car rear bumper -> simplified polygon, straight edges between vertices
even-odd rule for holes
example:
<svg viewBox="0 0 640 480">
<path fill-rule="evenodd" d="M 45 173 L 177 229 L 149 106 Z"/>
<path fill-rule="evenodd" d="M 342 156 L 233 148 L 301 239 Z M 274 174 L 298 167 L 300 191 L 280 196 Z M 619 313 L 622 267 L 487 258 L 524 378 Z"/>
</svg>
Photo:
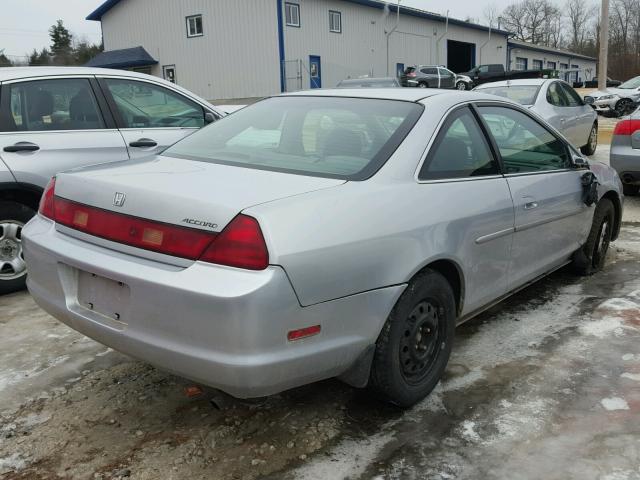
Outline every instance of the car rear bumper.
<svg viewBox="0 0 640 480">
<path fill-rule="evenodd" d="M 618 173 L 622 182 L 629 185 L 640 185 L 640 149 L 635 149 L 631 147 L 629 136 L 622 140 L 618 140 L 614 137 L 611 148 L 610 157 L 610 164 Z"/>
<path fill-rule="evenodd" d="M 29 269 L 28 287 L 36 302 L 45 310 L 72 328 L 101 343 L 163 369 L 243 398 L 263 396 L 344 373 L 376 339 L 383 323 L 405 286 L 389 287 L 302 308 L 284 270 L 276 265 L 257 272 L 197 262 L 187 268 L 175 267 L 121 253 L 87 242 L 57 231 L 53 222 L 37 215 L 23 230 L 24 247 Z M 321 334 L 293 342 L 287 341 L 287 332 L 312 325 L 321 325 Z"/>
</svg>

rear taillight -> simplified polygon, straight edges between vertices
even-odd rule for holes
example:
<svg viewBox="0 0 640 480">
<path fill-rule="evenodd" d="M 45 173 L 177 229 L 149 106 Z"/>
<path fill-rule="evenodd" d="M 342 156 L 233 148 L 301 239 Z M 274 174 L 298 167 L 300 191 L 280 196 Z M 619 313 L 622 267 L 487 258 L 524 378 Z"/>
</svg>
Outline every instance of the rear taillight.
<svg viewBox="0 0 640 480">
<path fill-rule="evenodd" d="M 233 219 L 223 230 L 199 259 L 202 261 L 253 270 L 264 270 L 268 265 L 269 260 L 267 247 L 260 226 L 255 218 L 240 214 Z"/>
<path fill-rule="evenodd" d="M 216 233 L 171 225 L 113 212 L 70 201 L 59 197 L 55 197 L 55 221 L 70 228 L 112 241 L 164 254 L 193 260 L 197 260 L 200 256 L 216 237 Z"/>
<path fill-rule="evenodd" d="M 56 180 L 53 176 L 48 183 L 40 200 L 38 212 L 42 215 L 50 219 L 55 220 L 55 207 L 54 209 L 55 185 Z"/>
<path fill-rule="evenodd" d="M 633 135 L 636 131 L 640 130 L 640 120 L 624 120 L 617 123 L 613 134 L 616 135 L 626 136 Z"/>
<path fill-rule="evenodd" d="M 414 72 L 410 72 L 412 73 L 408 73 L 407 76 L 408 77 L 414 78 L 418 75 Z"/>
</svg>

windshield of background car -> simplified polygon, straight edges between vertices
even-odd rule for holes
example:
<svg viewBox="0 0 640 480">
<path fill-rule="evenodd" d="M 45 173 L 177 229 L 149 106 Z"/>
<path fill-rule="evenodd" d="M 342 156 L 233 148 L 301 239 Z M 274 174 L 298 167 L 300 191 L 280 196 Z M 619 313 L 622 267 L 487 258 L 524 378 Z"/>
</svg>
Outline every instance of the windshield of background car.
<svg viewBox="0 0 640 480">
<path fill-rule="evenodd" d="M 412 102 L 361 98 L 291 96 L 270 98 L 247 107 L 193 134 L 166 150 L 163 155 L 194 160 L 251 168 L 351 180 L 364 180 L 374 174 L 388 159 L 411 129 L 423 111 L 423 106 Z"/>
<path fill-rule="evenodd" d="M 510 86 L 496 86 L 481 88 L 476 90 L 481 92 L 498 96 L 509 99 L 523 105 L 534 105 L 540 87 L 535 85 L 512 85 Z"/>
<path fill-rule="evenodd" d="M 621 84 L 618 88 L 625 89 L 632 89 L 639 88 L 640 86 L 640 76 L 631 79 Z"/>
</svg>

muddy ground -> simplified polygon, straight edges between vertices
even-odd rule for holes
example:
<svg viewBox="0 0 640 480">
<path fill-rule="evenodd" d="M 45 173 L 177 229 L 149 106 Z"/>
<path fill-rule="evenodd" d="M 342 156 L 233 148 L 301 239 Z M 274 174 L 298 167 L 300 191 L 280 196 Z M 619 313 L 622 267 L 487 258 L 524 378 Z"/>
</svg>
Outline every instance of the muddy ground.
<svg viewBox="0 0 640 480">
<path fill-rule="evenodd" d="M 589 278 L 576 277 L 567 269 L 559 271 L 461 327 L 445 379 L 425 401 L 405 412 L 378 403 L 367 395 L 331 379 L 250 404 L 236 402 L 207 389 L 190 391 L 191 383 L 109 350 L 69 329 L 38 309 L 26 292 L 0 298 L 0 478 L 4 479 L 310 479 L 523 479 L 640 480 L 640 223 L 640 198 L 630 198 L 627 204 L 624 228 L 604 272 Z"/>
</svg>

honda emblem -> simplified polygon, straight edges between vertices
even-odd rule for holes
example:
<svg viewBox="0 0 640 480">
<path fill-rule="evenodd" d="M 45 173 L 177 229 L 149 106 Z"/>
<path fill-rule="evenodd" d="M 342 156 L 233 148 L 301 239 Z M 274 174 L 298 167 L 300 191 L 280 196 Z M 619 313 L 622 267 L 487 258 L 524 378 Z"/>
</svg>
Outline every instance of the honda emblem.
<svg viewBox="0 0 640 480">
<path fill-rule="evenodd" d="M 116 192 L 114 197 L 113 204 L 114 206 L 121 207 L 124 205 L 125 200 L 126 196 L 124 193 Z"/>
</svg>

